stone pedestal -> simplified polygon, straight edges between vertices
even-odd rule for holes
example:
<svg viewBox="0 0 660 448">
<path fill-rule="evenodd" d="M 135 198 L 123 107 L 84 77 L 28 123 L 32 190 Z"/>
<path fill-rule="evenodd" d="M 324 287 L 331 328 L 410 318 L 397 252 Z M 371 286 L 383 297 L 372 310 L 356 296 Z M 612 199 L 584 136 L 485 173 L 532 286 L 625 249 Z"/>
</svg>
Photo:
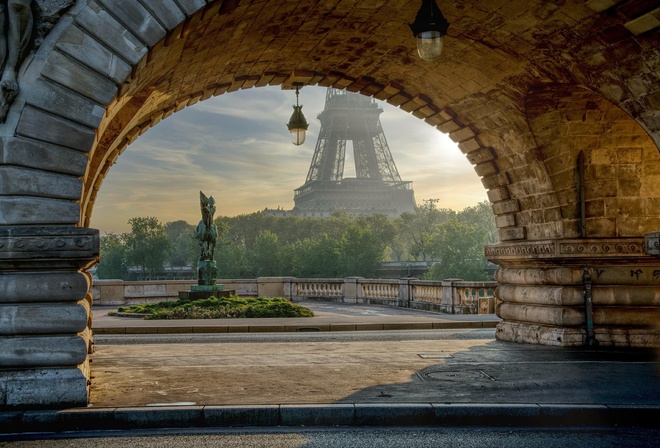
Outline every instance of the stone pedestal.
<svg viewBox="0 0 660 448">
<path fill-rule="evenodd" d="M 645 254 L 643 238 L 617 238 L 613 239 L 579 239 L 498 244 L 486 247 L 486 255 L 489 260 L 500 265 L 495 277 L 499 284 L 495 295 L 500 302 L 496 313 L 504 320 L 497 326 L 497 339 L 508 341 L 565 346 L 578 346 L 589 344 L 588 322 L 593 322 L 593 339 L 599 346 L 660 347 L 660 259 Z M 594 312 L 589 313 L 584 301 L 590 289 Z"/>
<path fill-rule="evenodd" d="M 44 226 L 40 227 L 0 227 L 0 409 L 35 407 L 85 406 L 88 400 L 89 370 L 88 353 L 92 350 L 90 276 L 83 271 L 98 260 L 99 248 L 98 230 L 65 226 Z"/>
<path fill-rule="evenodd" d="M 195 300 L 206 299 L 212 297 L 220 298 L 223 297 L 229 297 L 235 294 L 235 290 L 224 290 L 224 285 L 219 284 L 215 285 L 192 285 L 191 290 L 181 291 L 179 293 L 179 299 Z"/>
</svg>

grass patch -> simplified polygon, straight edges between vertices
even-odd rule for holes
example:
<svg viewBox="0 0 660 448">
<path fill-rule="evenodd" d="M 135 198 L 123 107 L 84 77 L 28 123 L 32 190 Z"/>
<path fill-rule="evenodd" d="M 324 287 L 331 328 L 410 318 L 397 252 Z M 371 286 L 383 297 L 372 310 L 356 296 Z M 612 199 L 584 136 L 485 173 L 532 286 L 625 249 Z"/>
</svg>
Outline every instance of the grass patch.
<svg viewBox="0 0 660 448">
<path fill-rule="evenodd" d="M 121 313 L 133 313 L 142 315 L 137 317 L 153 320 L 176 319 L 207 319 L 230 318 L 257 318 L 288 317 L 313 317 L 314 313 L 308 308 L 294 304 L 282 297 L 268 298 L 242 298 L 234 296 L 226 298 L 218 298 L 212 297 L 207 299 L 195 300 L 180 299 L 176 301 L 169 301 L 124 307 L 119 307 L 117 311 L 108 314 L 112 316 Z"/>
</svg>

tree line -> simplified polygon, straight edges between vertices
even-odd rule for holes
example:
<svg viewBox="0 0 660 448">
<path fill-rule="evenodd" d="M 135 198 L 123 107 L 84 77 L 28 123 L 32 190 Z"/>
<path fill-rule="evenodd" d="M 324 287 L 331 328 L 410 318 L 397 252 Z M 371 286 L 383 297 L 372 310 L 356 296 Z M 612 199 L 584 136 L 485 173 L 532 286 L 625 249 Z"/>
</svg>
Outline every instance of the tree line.
<svg viewBox="0 0 660 448">
<path fill-rule="evenodd" d="M 458 212 L 437 206 L 438 200 L 426 200 L 413 213 L 404 213 L 398 218 L 376 215 L 353 217 L 340 210 L 327 219 L 290 216 L 279 217 L 259 212 L 232 217 L 220 216 L 215 219 L 219 234 L 215 254 L 220 278 L 253 278 L 267 276 L 290 276 L 302 278 L 340 278 L 354 276 L 372 278 L 382 261 L 432 261 L 433 265 L 425 275 L 428 279 L 461 278 L 468 280 L 486 280 L 483 246 L 497 241 L 497 230 L 489 202 L 483 202 Z M 195 226 L 182 220 L 162 224 L 156 217 L 136 217 L 129 220 L 131 232 L 105 235 L 101 238 L 101 261 L 96 269 L 98 278 L 127 278 L 129 267 L 139 268 L 144 275 L 154 276 L 165 266 L 195 266 L 201 252 L 194 239 Z"/>
</svg>

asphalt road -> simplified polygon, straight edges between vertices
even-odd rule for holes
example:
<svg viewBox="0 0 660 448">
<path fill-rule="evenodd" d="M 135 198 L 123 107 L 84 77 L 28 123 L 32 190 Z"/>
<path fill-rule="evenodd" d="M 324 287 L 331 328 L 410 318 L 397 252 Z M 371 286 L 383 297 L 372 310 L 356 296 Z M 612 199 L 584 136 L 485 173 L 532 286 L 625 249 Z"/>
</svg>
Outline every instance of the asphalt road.
<svg viewBox="0 0 660 448">
<path fill-rule="evenodd" d="M 41 440 L 30 440 L 30 435 L 23 436 L 24 440 L 6 440 L 0 434 L 0 447 L 25 448 L 69 448 L 73 447 L 98 448 L 132 447 L 151 448 L 225 448 L 256 448 L 260 447 L 277 448 L 401 448 L 424 447 L 432 448 L 451 447 L 476 448 L 503 447 L 528 448 L 612 447 L 657 448 L 660 442 L 660 430 L 619 428 L 560 429 L 508 428 L 504 429 L 480 428 L 425 427 L 389 428 L 340 427 L 336 428 L 300 428 L 201 430 L 119 431 L 87 433 L 73 433 L 48 436 L 40 435 Z"/>
</svg>

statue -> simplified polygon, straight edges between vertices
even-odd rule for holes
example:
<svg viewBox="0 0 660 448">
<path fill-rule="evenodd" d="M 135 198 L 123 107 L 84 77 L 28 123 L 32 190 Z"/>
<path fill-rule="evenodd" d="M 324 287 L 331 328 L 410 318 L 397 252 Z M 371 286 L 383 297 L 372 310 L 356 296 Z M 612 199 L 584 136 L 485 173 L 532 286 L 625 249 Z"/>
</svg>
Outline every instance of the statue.
<svg viewBox="0 0 660 448">
<path fill-rule="evenodd" d="M 2 75 L 0 79 L 0 108 L 3 113 L 3 119 L 7 110 L 17 95 L 19 90 L 17 78 L 17 70 L 32 36 L 33 26 L 32 0 L 3 0 L 0 4 L 0 62 L 2 66 Z"/>
<path fill-rule="evenodd" d="M 213 255 L 217 238 L 217 228 L 213 220 L 216 209 L 215 205 L 215 201 L 212 196 L 207 198 L 200 190 L 200 206 L 202 215 L 202 219 L 197 226 L 195 233 L 195 238 L 201 249 L 200 257 L 197 265 L 198 271 L 198 285 L 206 285 L 210 286 L 215 285 L 217 274 L 217 267 Z"/>
<path fill-rule="evenodd" d="M 0 123 L 4 123 L 9 108 L 19 93 L 18 70 L 25 57 L 27 50 L 31 47 L 35 49 L 41 44 L 46 35 L 59 19 L 73 4 L 75 0 L 12 0 L 0 0 L 0 66 L 2 73 L 0 80 Z"/>
</svg>

